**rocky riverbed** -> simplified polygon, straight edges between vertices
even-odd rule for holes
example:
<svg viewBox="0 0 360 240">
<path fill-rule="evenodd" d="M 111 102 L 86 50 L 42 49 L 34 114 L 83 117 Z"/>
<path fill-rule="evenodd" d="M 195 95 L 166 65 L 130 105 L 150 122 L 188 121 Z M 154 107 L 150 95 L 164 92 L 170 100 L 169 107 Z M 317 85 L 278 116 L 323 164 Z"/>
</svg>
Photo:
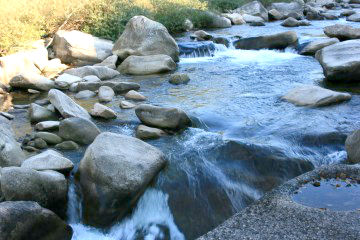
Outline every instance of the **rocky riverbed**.
<svg viewBox="0 0 360 240">
<path fill-rule="evenodd" d="M 5 239 L 22 239 L 27 230 L 36 226 L 36 219 L 20 229 L 10 229 L 11 225 L 33 213 L 40 221 L 50 221 L 56 230 L 36 229 L 31 239 L 121 239 L 195 239 L 216 227 L 230 217 L 261 198 L 265 194 L 288 180 L 323 166 L 335 166 L 340 163 L 358 163 L 359 155 L 359 117 L 356 110 L 360 102 L 358 85 L 360 61 L 358 52 L 360 23 L 346 18 L 359 12 L 351 3 L 315 3 L 304 6 L 297 2 L 274 4 L 269 12 L 256 1 L 230 13 L 217 18 L 225 28 L 202 31 L 194 30 L 172 37 L 162 25 L 141 16 L 132 18 L 123 34 L 116 43 L 74 31 L 61 31 L 56 34 L 51 47 L 2 58 L 2 112 L 0 130 L 0 157 L 1 175 L 0 231 L 16 237 Z M 17 208 L 23 210 L 7 222 L 1 220 Z M 224 232 L 215 230 L 203 239 L 217 239 Z M 225 224 L 225 231 L 240 230 L 238 225 Z M 256 210 L 262 217 L 262 205 L 258 203 Z M 285 19 L 297 26 L 283 24 Z M 285 228 L 280 237 L 287 239 Z M 224 239 L 238 239 L 236 234 Z M 358 236 L 354 228 L 350 236 Z M 309 22 L 298 24 L 306 18 Z M 351 13 L 347 7 L 354 7 Z M 32 57 L 36 53 L 36 62 Z"/>
</svg>

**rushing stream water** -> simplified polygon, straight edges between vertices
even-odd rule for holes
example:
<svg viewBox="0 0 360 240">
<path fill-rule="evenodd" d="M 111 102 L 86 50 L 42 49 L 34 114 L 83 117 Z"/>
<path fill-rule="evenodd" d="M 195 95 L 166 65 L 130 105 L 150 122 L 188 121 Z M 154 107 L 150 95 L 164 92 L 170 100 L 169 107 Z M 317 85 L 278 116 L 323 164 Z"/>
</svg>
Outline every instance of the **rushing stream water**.
<svg viewBox="0 0 360 240">
<path fill-rule="evenodd" d="M 322 69 L 315 58 L 298 55 L 294 49 L 283 51 L 262 50 L 258 51 L 238 50 L 217 46 L 202 53 L 203 57 L 196 57 L 197 54 L 184 55 L 179 64 L 177 72 L 187 73 L 191 79 L 188 85 L 173 86 L 168 83 L 168 75 L 137 77 L 121 76 L 122 80 L 138 82 L 141 86 L 141 91 L 148 99 L 149 103 L 162 106 L 170 106 L 182 108 L 193 118 L 194 126 L 177 135 L 169 136 L 148 142 L 164 151 L 169 163 L 140 199 L 136 207 L 129 216 L 106 231 L 89 227 L 81 224 L 80 197 L 72 177 L 69 192 L 68 221 L 74 229 L 74 240 L 131 240 L 140 239 L 151 240 L 170 239 L 175 240 L 194 239 L 212 229 L 235 213 L 259 198 L 266 192 L 285 181 L 321 165 L 339 163 L 345 159 L 344 142 L 347 134 L 359 126 L 360 112 L 355 110 L 360 103 L 360 98 L 354 91 L 352 100 L 346 103 L 322 108 L 311 108 L 297 107 L 279 99 L 289 90 L 298 84 L 311 84 L 327 86 L 323 81 Z M 96 121 L 97 125 L 104 131 L 133 135 L 139 122 L 132 110 L 121 110 L 118 103 L 123 97 L 118 95 L 115 101 L 108 105 L 118 113 L 118 119 L 110 122 Z M 210 33 L 228 36 L 240 35 L 244 37 L 276 33 L 290 30 L 277 23 L 269 23 L 264 27 L 236 26 L 229 29 L 214 30 Z M 297 32 L 301 42 L 323 36 L 322 27 L 338 23 L 345 23 L 344 18 L 336 21 L 313 21 L 312 26 L 289 29 Z M 30 125 L 20 118 L 13 123 L 18 137 L 32 131 Z M 64 153 L 77 165 L 82 158 L 85 148 L 76 151 Z M 80 101 L 81 105 L 89 110 L 97 99 Z M 179 42 L 189 41 L 189 34 L 177 38 Z M 27 103 L 18 97 L 14 96 L 14 104 Z M 338 87 L 337 90 L 349 90 L 344 87 Z M 347 23 L 355 25 L 360 23 Z"/>
</svg>

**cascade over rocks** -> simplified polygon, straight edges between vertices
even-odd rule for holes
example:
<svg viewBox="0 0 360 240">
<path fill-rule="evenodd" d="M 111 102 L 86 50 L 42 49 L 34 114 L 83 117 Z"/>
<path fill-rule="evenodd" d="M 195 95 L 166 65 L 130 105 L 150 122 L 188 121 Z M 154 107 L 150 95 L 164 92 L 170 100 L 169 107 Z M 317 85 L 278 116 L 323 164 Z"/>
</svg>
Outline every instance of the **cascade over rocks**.
<svg viewBox="0 0 360 240">
<path fill-rule="evenodd" d="M 125 60 L 128 57 L 132 55 L 140 56 L 159 55 L 166 55 L 171 57 L 175 62 L 179 62 L 179 50 L 177 44 L 168 31 L 162 24 L 149 19 L 143 16 L 135 16 L 130 19 L 126 26 L 124 31 L 115 44 L 112 50 L 113 54 L 117 55 L 121 60 Z"/>
<path fill-rule="evenodd" d="M 285 49 L 285 48 L 296 44 L 298 40 L 297 34 L 295 32 L 289 31 L 287 32 L 280 33 L 278 34 L 261 36 L 257 37 L 243 38 L 240 39 L 235 42 L 235 47 L 238 49 L 252 50 L 267 49 Z"/>
<path fill-rule="evenodd" d="M 82 78 L 89 76 L 96 76 L 100 79 L 102 80 L 106 80 L 114 78 L 120 74 L 119 72 L 110 68 L 103 66 L 82 66 L 84 67 L 73 68 L 65 71 L 65 73 Z"/>
<path fill-rule="evenodd" d="M 320 39 L 309 42 L 304 44 L 301 49 L 300 52 L 301 55 L 315 55 L 315 53 L 323 48 L 334 44 L 339 42 L 340 41 L 336 38 L 327 38 L 323 39 Z"/>
<path fill-rule="evenodd" d="M 48 96 L 49 99 L 51 103 L 60 113 L 64 118 L 75 117 L 90 119 L 91 117 L 87 111 L 79 105 L 75 103 L 72 99 L 62 92 L 58 90 L 54 89 L 53 89 L 49 91 Z"/>
<path fill-rule="evenodd" d="M 80 144 L 89 144 L 93 142 L 96 137 L 100 134 L 100 130 L 98 128 L 94 123 L 87 119 L 82 118 L 72 117 L 73 118 L 68 118 L 60 122 L 59 131 L 59 136 L 66 140 L 70 140 L 76 142 Z"/>
<path fill-rule="evenodd" d="M 176 69 L 176 63 L 169 56 L 165 55 L 138 56 L 132 55 L 125 59 L 122 63 L 118 68 L 119 71 L 124 74 L 137 75 L 145 75 L 161 73 L 172 71 Z"/>
<path fill-rule="evenodd" d="M 101 62 L 111 55 L 112 55 L 111 51 L 113 47 L 113 43 L 108 40 L 101 39 L 85 33 L 73 30 L 74 31 L 66 31 L 60 30 L 55 34 L 54 39 L 52 45 L 56 57 L 60 59 L 63 63 L 76 65 L 77 66 L 90 65 Z"/>
<path fill-rule="evenodd" d="M 31 240 L 71 240 L 73 232 L 71 227 L 50 210 L 41 207 L 38 203 L 30 201 L 8 201 L 0 203 L 0 233 L 1 239 L 8 240 L 24 240 L 22 239 Z"/>
<path fill-rule="evenodd" d="M 156 148 L 138 139 L 123 135 L 111 133 L 101 133 L 88 148 L 85 153 L 84 158 L 81 160 L 77 176 L 81 184 L 83 196 L 83 217 L 86 223 L 98 226 L 108 226 L 118 219 L 123 217 L 143 192 L 147 186 L 164 166 L 166 162 L 163 153 Z"/>
<path fill-rule="evenodd" d="M 41 206 L 49 209 L 55 212 L 59 215 L 63 217 L 65 213 L 67 201 L 67 189 L 68 191 L 67 181 L 64 175 L 58 172 L 50 170 L 42 171 L 37 171 L 29 168 L 17 167 L 7 167 L 1 169 L 1 191 L 6 201 L 33 201 L 38 202 Z"/>
<path fill-rule="evenodd" d="M 316 54 L 316 58 L 320 63 L 323 69 L 325 77 L 330 81 L 337 82 L 360 82 L 360 40 L 349 40 L 343 42 L 337 43 L 326 47 L 320 50 Z"/>
<path fill-rule="evenodd" d="M 20 166 L 25 159 L 25 156 L 20 147 L 20 145 L 16 140 L 9 121 L 3 117 L 1 115 L 0 117 L 0 167 L 16 166 Z M 0 170 L 1 172 L 1 167 Z"/>
<path fill-rule="evenodd" d="M 333 38 L 333 37 L 337 38 L 341 41 L 349 40 L 354 39 L 360 39 L 360 28 L 356 28 L 346 25 L 339 24 L 335 24 L 335 25 L 325 27 L 324 29 L 324 33 L 329 37 Z"/>
<path fill-rule="evenodd" d="M 302 85 L 289 91 L 282 99 L 292 103 L 298 106 L 305 106 L 318 107 L 325 106 L 346 101 L 351 99 L 351 94 L 345 93 L 337 92 L 316 86 L 312 85 Z"/>
<path fill-rule="evenodd" d="M 265 21 L 268 21 L 268 12 L 266 8 L 258 1 L 253 1 L 251 2 L 246 4 L 234 10 L 234 12 L 242 14 L 247 14 L 260 17 Z"/>
<path fill-rule="evenodd" d="M 150 105 L 146 104 L 141 104 L 134 110 L 137 116 L 143 124 L 154 127 L 159 128 L 174 130 L 179 130 L 187 127 L 191 125 L 191 121 L 185 112 L 180 109 L 176 108 L 164 108 Z"/>
</svg>

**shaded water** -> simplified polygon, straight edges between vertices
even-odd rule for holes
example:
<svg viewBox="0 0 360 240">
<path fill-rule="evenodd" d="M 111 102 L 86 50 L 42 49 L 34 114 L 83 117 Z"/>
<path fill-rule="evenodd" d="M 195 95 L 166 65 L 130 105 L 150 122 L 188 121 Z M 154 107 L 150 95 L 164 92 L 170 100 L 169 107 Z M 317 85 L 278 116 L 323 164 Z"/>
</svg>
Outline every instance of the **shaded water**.
<svg viewBox="0 0 360 240">
<path fill-rule="evenodd" d="M 81 224 L 81 214 L 80 199 L 77 195 L 76 185 L 72 184 L 69 191 L 69 220 L 74 230 L 74 239 L 130 239 L 194 239 L 212 229 L 235 213 L 258 199 L 266 192 L 285 181 L 321 165 L 338 163 L 345 160 L 344 142 L 347 134 L 359 127 L 359 96 L 355 93 L 351 101 L 337 105 L 321 108 L 312 108 L 296 107 L 280 99 L 286 92 L 298 84 L 324 85 L 322 70 L 315 58 L 298 55 L 293 48 L 282 52 L 269 50 L 251 51 L 239 50 L 216 47 L 214 51 L 201 57 L 184 56 L 180 61 L 177 72 L 187 73 L 191 79 L 188 85 L 175 86 L 168 83 L 169 74 L 140 77 L 121 76 L 121 80 L 137 82 L 141 85 L 141 93 L 148 97 L 148 103 L 163 106 L 170 106 L 182 108 L 192 117 L 195 126 L 186 130 L 183 133 L 148 142 L 163 151 L 170 162 L 141 198 L 132 213 L 126 218 L 105 232 Z M 121 110 L 118 105 L 123 96 L 118 96 L 109 106 L 118 113 L 118 119 L 110 122 L 96 121 L 101 130 L 130 135 L 134 135 L 134 131 L 139 122 L 132 110 Z M 275 23 L 270 23 L 263 27 L 236 26 L 229 29 L 215 30 L 214 34 L 250 36 L 274 33 L 290 30 Z M 344 21 L 315 21 L 311 27 L 291 28 L 299 33 L 300 43 L 317 37 L 323 37 L 322 27 Z M 26 126 L 25 130 L 15 132 L 20 138 L 27 132 L 31 132 L 31 127 L 24 118 L 18 117 L 13 123 L 15 127 Z M 77 164 L 81 159 L 85 149 L 79 151 L 64 153 Z M 97 100 L 78 101 L 89 110 Z M 177 38 L 179 42 L 188 41 L 188 35 Z M 19 98 L 15 102 L 27 103 Z M 26 115 L 20 112 L 19 116 Z"/>
</svg>

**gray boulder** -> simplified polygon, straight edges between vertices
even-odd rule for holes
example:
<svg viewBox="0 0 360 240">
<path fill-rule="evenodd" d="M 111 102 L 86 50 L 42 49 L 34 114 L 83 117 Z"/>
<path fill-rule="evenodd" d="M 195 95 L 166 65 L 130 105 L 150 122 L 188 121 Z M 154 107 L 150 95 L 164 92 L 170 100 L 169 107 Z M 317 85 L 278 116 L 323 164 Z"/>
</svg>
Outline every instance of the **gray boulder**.
<svg viewBox="0 0 360 240">
<path fill-rule="evenodd" d="M 93 65 L 96 66 L 101 66 L 108 67 L 108 68 L 116 70 L 116 64 L 118 60 L 118 56 L 116 55 L 112 55 L 110 56 L 100 63 Z"/>
<path fill-rule="evenodd" d="M 120 107 L 123 109 L 128 109 L 135 108 L 136 106 L 136 105 L 130 102 L 126 101 L 121 101 L 120 103 Z"/>
<path fill-rule="evenodd" d="M 46 151 L 41 153 L 37 155 L 31 157 L 27 159 L 22 163 L 21 167 L 23 168 L 27 168 L 41 171 L 46 170 L 52 170 L 60 172 L 66 174 L 70 173 L 73 168 L 74 168 L 74 164 L 68 159 L 66 158 L 61 154 L 53 150 L 48 150 Z"/>
<path fill-rule="evenodd" d="M 74 96 L 76 100 L 77 99 L 87 99 L 92 98 L 96 96 L 96 93 L 92 91 L 88 90 L 84 90 L 79 92 Z"/>
<path fill-rule="evenodd" d="M 228 18 L 221 16 L 218 15 L 214 13 L 210 12 L 206 12 L 206 17 L 209 21 L 206 23 L 208 28 L 228 28 L 232 26 L 231 22 Z"/>
<path fill-rule="evenodd" d="M 41 171 L 37 171 L 32 169 L 20 167 L 7 167 L 1 169 L 1 191 L 6 201 L 33 201 L 38 202 L 41 206 L 49 209 L 61 216 L 64 216 L 67 202 L 67 189 L 68 191 L 67 181 L 63 174 L 51 170 Z"/>
<path fill-rule="evenodd" d="M 60 30 L 55 34 L 54 39 L 52 46 L 56 57 L 60 59 L 63 63 L 72 64 L 77 66 L 90 65 L 101 62 L 111 55 L 111 50 L 114 44 L 110 41 L 93 37 L 92 35 L 77 31 L 66 31 Z"/>
<path fill-rule="evenodd" d="M 243 14 L 242 16 L 245 22 L 250 24 L 253 23 L 263 23 L 264 21 L 261 17 L 249 15 L 250 14 Z"/>
<path fill-rule="evenodd" d="M 241 25 L 246 23 L 241 14 L 237 13 L 225 13 L 223 14 L 222 15 L 222 16 L 229 19 L 233 25 Z"/>
<path fill-rule="evenodd" d="M 88 148 L 85 153 L 84 158 L 81 160 L 78 172 L 78 177 L 82 188 L 83 198 L 83 216 L 86 223 L 93 225 L 108 226 L 126 214 L 129 209 L 137 200 L 147 186 L 164 166 L 166 162 L 163 153 L 156 148 L 138 139 L 128 136 L 111 133 L 101 133 Z"/>
<path fill-rule="evenodd" d="M 50 210 L 41 207 L 38 203 L 30 201 L 8 201 L 0 203 L 0 232 L 2 240 L 24 240 L 22 239 L 31 240 L 71 240 L 73 232 L 70 226 Z"/>
<path fill-rule="evenodd" d="M 72 141 L 65 141 L 61 143 L 60 143 L 56 145 L 55 144 L 55 149 L 62 151 L 64 151 L 77 150 L 79 147 L 80 146 L 76 143 Z"/>
<path fill-rule="evenodd" d="M 62 142 L 62 139 L 57 135 L 53 133 L 45 132 L 36 132 L 34 136 L 36 137 L 34 138 L 40 138 L 44 140 L 47 144 L 51 145 L 55 145 Z"/>
<path fill-rule="evenodd" d="M 75 83 L 82 81 L 82 78 L 72 75 L 66 73 L 62 73 L 55 81 L 55 84 L 57 88 L 64 89 L 69 89 L 72 84 Z"/>
<path fill-rule="evenodd" d="M 345 10 L 339 15 L 342 17 L 346 17 L 350 16 L 357 13 L 355 12 L 357 11 L 350 9 L 352 10 Z"/>
<path fill-rule="evenodd" d="M 74 68 L 66 70 L 65 73 L 76 76 L 82 78 L 86 77 L 87 76 L 97 76 L 99 79 L 104 80 L 112 79 L 119 75 L 120 73 L 117 71 L 113 69 L 103 66 L 84 66 L 82 67 Z"/>
<path fill-rule="evenodd" d="M 345 142 L 345 147 L 347 154 L 349 163 L 360 163 L 360 130 L 356 130 L 358 131 L 355 131 L 347 137 L 347 138 Z"/>
<path fill-rule="evenodd" d="M 55 87 L 54 81 L 50 80 L 47 78 L 40 75 L 40 74 L 28 72 L 29 73 L 22 73 L 13 77 L 10 81 L 10 86 L 14 88 L 27 89 L 34 89 L 43 91 L 47 91 Z"/>
<path fill-rule="evenodd" d="M 20 166 L 25 159 L 25 156 L 20 147 L 20 144 L 15 140 L 15 136 L 12 130 L 12 128 L 9 121 L 6 119 L 0 116 L 0 167 L 16 166 Z"/>
<path fill-rule="evenodd" d="M 347 93 L 336 92 L 334 91 L 311 85 L 302 85 L 289 91 L 282 99 L 292 103 L 298 106 L 305 106 L 318 107 L 325 106 L 346 101 L 351 99 L 351 95 Z"/>
<path fill-rule="evenodd" d="M 80 144 L 89 144 L 93 142 L 96 137 L 100 134 L 100 131 L 96 125 L 88 119 L 80 118 L 72 117 L 74 118 L 69 118 L 64 120 L 60 122 L 59 131 L 59 136 L 66 140 L 70 140 L 76 142 Z"/>
<path fill-rule="evenodd" d="M 98 98 L 100 102 L 111 102 L 113 99 L 115 95 L 115 94 L 114 90 L 110 87 L 106 86 L 101 86 L 99 89 L 98 94 Z"/>
<path fill-rule="evenodd" d="M 97 117 L 107 119 L 116 119 L 117 117 L 116 113 L 110 108 L 99 103 L 95 103 L 95 106 L 94 104 L 93 108 L 90 113 L 93 117 Z"/>
<path fill-rule="evenodd" d="M 295 18 L 289 17 L 288 18 L 280 24 L 285 27 L 296 27 L 301 26 L 300 21 L 296 20 Z"/>
<path fill-rule="evenodd" d="M 124 31 L 115 44 L 113 48 L 113 54 L 117 55 L 121 60 L 125 60 L 127 58 L 132 55 L 142 56 L 155 55 L 166 55 L 171 57 L 175 62 L 179 61 L 179 49 L 176 42 L 168 32 L 165 26 L 160 23 L 151 20 L 143 16 L 136 16 L 131 18 L 127 24 Z"/>
<path fill-rule="evenodd" d="M 288 3 L 284 2 L 280 2 L 272 3 L 269 8 L 270 9 L 275 9 L 284 16 L 286 16 L 293 12 L 303 15 L 304 9 L 304 4 L 299 2 L 292 2 Z"/>
<path fill-rule="evenodd" d="M 161 137 L 166 135 L 166 131 L 165 133 L 163 130 L 156 128 L 149 127 L 144 125 L 139 125 L 137 128 L 136 133 L 136 137 L 143 140 L 156 139 L 160 138 Z"/>
<path fill-rule="evenodd" d="M 82 79 L 82 80 L 86 82 L 101 82 L 101 79 L 94 75 L 90 75 L 85 77 Z"/>
<path fill-rule="evenodd" d="M 35 125 L 35 129 L 39 131 L 45 131 L 54 130 L 58 130 L 60 122 L 58 121 L 42 121 L 44 122 L 40 122 Z"/>
<path fill-rule="evenodd" d="M 51 103 L 60 113 L 64 118 L 74 117 L 78 117 L 88 119 L 92 118 L 91 117 L 86 110 L 79 105 L 77 104 L 69 97 L 59 90 L 53 89 L 49 91 L 48 96 L 49 99 Z"/>
<path fill-rule="evenodd" d="M 106 86 L 111 87 L 114 91 L 116 93 L 123 93 L 127 92 L 131 90 L 136 90 L 140 89 L 140 85 L 136 83 L 129 82 L 109 81 L 104 81 L 100 82 L 82 82 L 77 85 L 77 91 L 81 91 L 86 90 L 94 91 L 98 90 L 101 86 Z"/>
<path fill-rule="evenodd" d="M 262 49 L 285 49 L 285 48 L 296 44 L 298 40 L 297 34 L 295 32 L 289 31 L 287 32 L 280 33 L 278 34 L 261 36 L 257 37 L 243 38 L 239 39 L 235 44 L 235 47 L 238 49 L 257 50 Z"/>
<path fill-rule="evenodd" d="M 333 38 L 337 38 L 341 41 L 356 39 L 360 39 L 360 28 L 356 28 L 346 25 L 339 24 L 335 24 L 335 25 L 328 26 L 324 28 L 324 32 L 328 37 Z"/>
<path fill-rule="evenodd" d="M 133 90 L 129 91 L 129 92 L 124 95 L 126 96 L 124 96 L 126 100 L 142 101 L 145 101 L 146 99 L 146 97 L 138 92 Z"/>
<path fill-rule="evenodd" d="M 280 13 L 280 12 L 275 9 L 272 9 L 268 11 L 268 14 L 269 20 L 280 20 L 284 18 L 284 15 Z"/>
<path fill-rule="evenodd" d="M 192 38 L 197 40 L 198 41 L 207 41 L 212 39 L 213 37 L 212 35 L 207 32 L 203 30 L 197 30 L 199 31 L 195 31 L 191 37 Z"/>
<path fill-rule="evenodd" d="M 33 123 L 41 122 L 45 121 L 58 120 L 58 116 L 53 112 L 46 108 L 34 103 L 31 103 L 28 112 L 30 120 Z"/>
<path fill-rule="evenodd" d="M 360 13 L 356 13 L 358 14 L 353 14 L 347 17 L 347 21 L 356 22 L 360 22 Z"/>
<path fill-rule="evenodd" d="M 190 80 L 189 76 L 186 74 L 174 74 L 170 76 L 169 83 L 176 85 L 185 84 L 187 84 Z"/>
<path fill-rule="evenodd" d="M 118 68 L 119 71 L 124 74 L 137 75 L 145 75 L 161 73 L 172 71 L 176 69 L 176 63 L 172 59 L 172 58 L 166 55 L 152 55 L 150 56 L 131 56 L 127 57 Z"/>
<path fill-rule="evenodd" d="M 267 9 L 263 6 L 261 2 L 257 1 L 253 1 L 244 5 L 239 8 L 235 9 L 234 12 L 241 13 L 241 14 L 245 13 L 251 15 L 261 17 L 263 20 L 268 21 L 268 13 Z"/>
<path fill-rule="evenodd" d="M 334 44 L 339 42 L 340 41 L 336 38 L 327 38 L 323 39 L 320 39 L 312 41 L 308 43 L 301 49 L 300 54 L 303 55 L 315 55 L 315 53 L 323 48 Z"/>
<path fill-rule="evenodd" d="M 174 108 L 164 108 L 150 105 L 146 104 L 143 104 L 138 106 L 135 110 L 137 116 L 143 124 L 154 127 L 175 130 L 179 130 L 191 125 L 191 121 L 185 112 L 180 109 Z"/>
<path fill-rule="evenodd" d="M 316 54 L 316 58 L 320 63 L 323 69 L 325 77 L 330 81 L 339 82 L 360 82 L 360 40 L 349 40 L 343 42 L 337 43 L 326 47 L 320 50 Z"/>
</svg>

